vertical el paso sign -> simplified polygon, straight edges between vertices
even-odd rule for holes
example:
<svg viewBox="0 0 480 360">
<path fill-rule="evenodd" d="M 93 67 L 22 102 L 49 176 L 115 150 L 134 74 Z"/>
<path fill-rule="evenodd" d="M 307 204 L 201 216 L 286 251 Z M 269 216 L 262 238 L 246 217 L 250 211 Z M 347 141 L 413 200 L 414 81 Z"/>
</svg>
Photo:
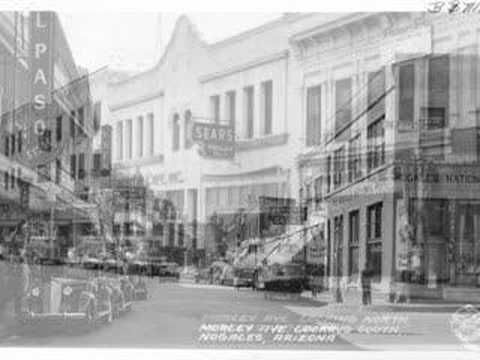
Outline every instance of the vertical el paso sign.
<svg viewBox="0 0 480 360">
<path fill-rule="evenodd" d="M 47 127 L 48 119 L 48 110 L 51 103 L 51 93 L 53 86 L 53 49 L 54 27 L 55 13 L 48 11 L 42 11 L 40 12 L 31 12 L 30 17 L 30 58 L 32 90 L 32 99 L 33 113 L 32 115 L 33 127 L 37 135 L 42 135 Z"/>
</svg>

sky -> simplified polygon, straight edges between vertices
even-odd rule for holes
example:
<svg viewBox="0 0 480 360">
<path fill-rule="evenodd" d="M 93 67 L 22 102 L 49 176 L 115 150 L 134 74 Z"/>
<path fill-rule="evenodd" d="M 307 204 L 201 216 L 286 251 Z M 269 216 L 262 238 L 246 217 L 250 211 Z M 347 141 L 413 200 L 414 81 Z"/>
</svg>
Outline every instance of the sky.
<svg viewBox="0 0 480 360">
<path fill-rule="evenodd" d="M 142 70 L 152 66 L 161 55 L 160 44 L 165 48 L 171 36 L 176 21 L 181 14 L 175 13 L 133 12 L 115 13 L 60 13 L 60 18 L 75 59 L 77 65 L 85 67 L 91 72 L 106 65 L 119 69 L 136 70 Z M 279 17 L 282 13 L 187 13 L 186 15 L 193 21 L 204 40 L 208 42 L 215 42 Z"/>
</svg>

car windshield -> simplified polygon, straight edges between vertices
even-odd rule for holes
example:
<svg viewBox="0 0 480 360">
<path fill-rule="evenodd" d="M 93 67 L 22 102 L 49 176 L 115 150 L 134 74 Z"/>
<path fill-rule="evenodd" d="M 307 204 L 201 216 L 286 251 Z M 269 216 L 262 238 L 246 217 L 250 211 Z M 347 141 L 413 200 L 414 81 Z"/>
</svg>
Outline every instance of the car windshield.
<svg viewBox="0 0 480 360">
<path fill-rule="evenodd" d="M 281 264 L 273 264 L 270 268 L 271 273 L 275 275 L 276 276 L 299 276 L 303 275 L 303 270 L 301 265 L 293 264 L 279 265 Z"/>
<path fill-rule="evenodd" d="M 298 265 L 284 265 L 283 268 L 285 275 L 289 276 L 296 275 L 303 275 L 302 266 Z"/>
<path fill-rule="evenodd" d="M 241 268 L 239 269 L 235 269 L 235 276 L 248 277 L 252 276 L 253 275 L 253 271 L 251 269 Z"/>
</svg>

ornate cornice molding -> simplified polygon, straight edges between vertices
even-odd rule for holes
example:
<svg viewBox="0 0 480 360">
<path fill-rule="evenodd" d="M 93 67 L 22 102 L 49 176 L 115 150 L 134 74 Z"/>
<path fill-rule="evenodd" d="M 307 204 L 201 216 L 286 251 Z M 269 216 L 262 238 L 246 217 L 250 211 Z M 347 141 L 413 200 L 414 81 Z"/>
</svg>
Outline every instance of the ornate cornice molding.
<svg viewBox="0 0 480 360">
<path fill-rule="evenodd" d="M 140 166 L 156 164 L 163 163 L 164 161 L 164 156 L 165 155 L 161 154 L 160 155 L 156 155 L 151 157 L 145 158 L 133 159 L 125 161 L 117 162 L 113 165 L 114 169 L 123 169 L 132 168 Z"/>
<path fill-rule="evenodd" d="M 283 145 L 287 143 L 289 135 L 287 132 L 282 134 L 274 135 L 266 136 L 266 137 L 244 140 L 237 141 L 236 146 L 236 151 L 248 151 L 261 148 L 277 146 Z"/>
<path fill-rule="evenodd" d="M 273 166 L 260 169 L 243 172 L 228 173 L 218 174 L 202 174 L 202 181 L 223 181 L 240 180 L 246 178 L 258 177 L 275 176 L 279 174 L 285 175 L 285 169 L 279 166 Z"/>
<path fill-rule="evenodd" d="M 143 96 L 129 100 L 117 104 L 111 105 L 109 107 L 110 111 L 114 112 L 122 109 L 128 107 L 132 106 L 152 100 L 164 96 L 164 92 L 165 91 L 161 90 L 151 94 L 147 94 Z"/>
<path fill-rule="evenodd" d="M 265 57 L 258 58 L 246 63 L 234 66 L 221 71 L 216 72 L 200 76 L 198 81 L 203 84 L 220 78 L 224 77 L 256 67 L 264 65 L 273 62 L 288 58 L 289 54 L 289 50 L 285 50 Z"/>
<path fill-rule="evenodd" d="M 397 35 L 417 28 L 422 25 L 426 25 L 425 15 L 422 13 L 408 12 L 400 13 L 388 13 L 362 13 L 353 15 L 298 34 L 291 37 L 290 41 L 294 50 L 293 53 L 298 60 L 303 63 L 315 58 L 327 56 L 331 58 L 347 50 L 356 52 L 367 47 L 371 47 L 389 36 Z M 406 20 L 407 25 L 402 24 Z"/>
</svg>

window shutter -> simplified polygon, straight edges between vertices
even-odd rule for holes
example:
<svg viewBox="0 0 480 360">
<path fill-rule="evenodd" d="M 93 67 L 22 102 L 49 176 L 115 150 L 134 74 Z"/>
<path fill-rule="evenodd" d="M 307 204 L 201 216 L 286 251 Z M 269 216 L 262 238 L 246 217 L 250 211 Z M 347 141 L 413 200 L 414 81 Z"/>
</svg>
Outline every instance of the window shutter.
<svg viewBox="0 0 480 360">
<path fill-rule="evenodd" d="M 415 67 L 413 63 L 403 65 L 399 67 L 399 120 L 401 128 L 413 128 L 414 120 L 414 109 L 415 87 Z"/>
<path fill-rule="evenodd" d="M 337 80 L 335 86 L 335 106 L 336 110 L 335 131 L 337 132 L 350 122 L 352 117 L 351 98 L 352 83 L 351 78 L 345 78 L 347 79 Z"/>
<path fill-rule="evenodd" d="M 369 73 L 368 76 L 368 122 L 370 123 L 376 120 L 380 117 L 385 114 L 385 71 L 383 67 L 382 69 L 377 72 Z"/>
</svg>

